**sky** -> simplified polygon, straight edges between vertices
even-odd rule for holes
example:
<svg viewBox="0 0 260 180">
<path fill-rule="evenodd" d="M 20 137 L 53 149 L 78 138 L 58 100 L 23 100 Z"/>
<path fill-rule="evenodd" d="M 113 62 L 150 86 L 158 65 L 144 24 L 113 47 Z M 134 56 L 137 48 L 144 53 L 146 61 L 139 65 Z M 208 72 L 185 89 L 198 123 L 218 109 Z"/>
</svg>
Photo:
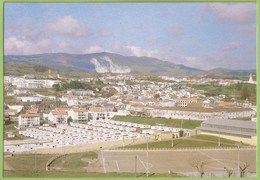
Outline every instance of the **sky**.
<svg viewBox="0 0 260 180">
<path fill-rule="evenodd" d="M 184 65 L 205 70 L 216 68 L 243 69 L 256 69 L 256 3 L 5 3 L 4 12 L 4 51 L 5 55 L 23 55 L 61 52 L 65 53 L 82 54 L 102 52 L 110 52 L 128 56 L 140 56 L 154 57 L 162 60 Z"/>
</svg>

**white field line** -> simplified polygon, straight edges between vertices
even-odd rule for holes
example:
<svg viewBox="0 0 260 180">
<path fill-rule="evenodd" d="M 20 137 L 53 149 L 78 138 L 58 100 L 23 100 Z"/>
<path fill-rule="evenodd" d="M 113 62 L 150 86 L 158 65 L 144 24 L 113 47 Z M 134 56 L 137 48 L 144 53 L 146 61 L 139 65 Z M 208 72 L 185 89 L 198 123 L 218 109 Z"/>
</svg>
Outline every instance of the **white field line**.
<svg viewBox="0 0 260 180">
<path fill-rule="evenodd" d="M 138 157 L 140 156 L 137 156 L 137 157 L 147 172 L 148 168 L 147 170 L 148 166 L 147 168 L 143 161 Z"/>
<path fill-rule="evenodd" d="M 138 157 L 140 156 L 137 156 L 139 160 L 142 164 L 144 166 L 145 170 L 148 170 L 153 167 L 152 163 L 148 163 L 143 161 Z"/>
<path fill-rule="evenodd" d="M 105 174 L 106 172 L 106 166 L 105 168 L 106 164 L 105 166 L 105 161 L 102 150 L 101 152 L 102 160 L 104 171 Z"/>
<path fill-rule="evenodd" d="M 120 171 L 119 165 L 117 160 L 115 160 L 117 167 L 119 173 Z"/>
<path fill-rule="evenodd" d="M 200 151 L 198 152 L 204 155 L 217 162 L 225 166 L 226 166 L 226 164 L 220 161 L 220 160 L 213 157 L 207 154 Z"/>
</svg>

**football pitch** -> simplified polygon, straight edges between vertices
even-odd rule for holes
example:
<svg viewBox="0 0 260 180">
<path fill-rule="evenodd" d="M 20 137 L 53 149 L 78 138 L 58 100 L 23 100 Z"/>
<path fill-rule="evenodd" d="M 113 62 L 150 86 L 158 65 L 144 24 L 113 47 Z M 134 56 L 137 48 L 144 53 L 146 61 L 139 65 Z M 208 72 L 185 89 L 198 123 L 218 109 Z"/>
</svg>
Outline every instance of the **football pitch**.
<svg viewBox="0 0 260 180">
<path fill-rule="evenodd" d="M 249 165 L 247 169 L 248 175 L 249 176 L 256 173 L 256 150 L 253 148 L 245 148 L 241 149 L 233 148 L 228 149 L 197 149 L 163 150 L 104 150 L 99 153 L 99 160 L 103 167 L 103 172 L 122 172 L 139 173 L 141 172 L 149 174 L 156 173 L 167 173 L 172 172 L 189 176 L 197 176 L 198 174 L 197 168 L 192 165 L 195 163 L 203 163 L 203 169 L 208 176 L 227 177 L 227 171 L 224 169 L 226 168 L 230 169 L 233 173 L 232 174 L 233 177 L 238 176 L 238 167 L 247 164 Z"/>
</svg>

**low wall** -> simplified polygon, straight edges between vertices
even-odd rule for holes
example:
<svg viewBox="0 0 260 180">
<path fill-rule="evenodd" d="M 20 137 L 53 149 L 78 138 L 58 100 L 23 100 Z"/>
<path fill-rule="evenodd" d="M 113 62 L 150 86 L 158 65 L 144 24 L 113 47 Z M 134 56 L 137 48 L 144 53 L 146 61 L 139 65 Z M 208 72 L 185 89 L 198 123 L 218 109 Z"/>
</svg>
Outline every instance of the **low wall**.
<svg viewBox="0 0 260 180">
<path fill-rule="evenodd" d="M 88 151 L 92 151 L 112 149 L 119 147 L 123 147 L 128 145 L 137 144 L 142 144 L 147 142 L 147 139 L 149 142 L 154 141 L 154 136 L 152 136 L 152 135 L 147 138 L 130 139 L 114 141 L 103 142 L 88 144 L 81 145 L 75 146 L 68 146 L 52 148 L 47 148 L 43 149 L 33 150 L 29 152 L 25 152 L 17 153 L 15 154 L 35 154 L 33 153 L 42 154 L 67 154 L 84 152 Z"/>
<path fill-rule="evenodd" d="M 200 132 L 200 134 L 207 135 L 217 136 L 218 137 L 232 140 L 240 142 L 240 141 L 246 144 L 247 144 L 251 145 L 256 146 L 257 142 L 257 137 L 255 136 L 251 138 L 246 138 L 234 136 L 226 135 L 212 133 L 204 132 Z"/>
</svg>

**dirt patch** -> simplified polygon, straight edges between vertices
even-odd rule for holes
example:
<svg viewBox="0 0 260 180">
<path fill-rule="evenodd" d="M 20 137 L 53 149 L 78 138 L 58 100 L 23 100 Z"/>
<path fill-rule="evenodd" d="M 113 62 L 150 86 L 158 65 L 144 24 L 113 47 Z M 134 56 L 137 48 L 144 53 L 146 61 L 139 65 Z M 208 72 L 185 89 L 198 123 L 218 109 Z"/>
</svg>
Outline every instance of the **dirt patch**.
<svg viewBox="0 0 260 180">
<path fill-rule="evenodd" d="M 4 170 L 15 170 L 5 159 L 4 161 Z"/>
</svg>

